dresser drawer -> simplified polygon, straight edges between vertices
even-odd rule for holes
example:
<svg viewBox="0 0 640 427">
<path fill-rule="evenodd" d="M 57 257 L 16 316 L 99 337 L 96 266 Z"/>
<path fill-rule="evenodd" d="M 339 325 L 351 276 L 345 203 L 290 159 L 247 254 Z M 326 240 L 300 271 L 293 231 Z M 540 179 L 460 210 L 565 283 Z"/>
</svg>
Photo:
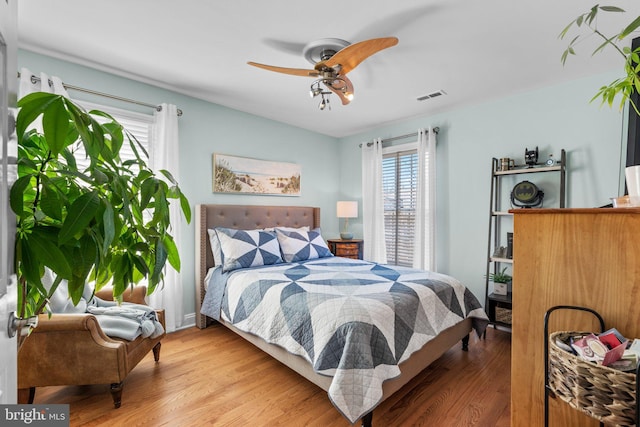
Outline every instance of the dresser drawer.
<svg viewBox="0 0 640 427">
<path fill-rule="evenodd" d="M 330 251 L 336 256 L 357 259 L 362 259 L 362 247 L 363 241 L 360 239 L 348 240 L 348 241 L 336 239 L 330 239 L 327 241 Z"/>
<path fill-rule="evenodd" d="M 354 255 L 358 255 L 359 250 L 358 245 L 341 245 L 336 248 L 336 255 L 339 256 Z"/>
</svg>

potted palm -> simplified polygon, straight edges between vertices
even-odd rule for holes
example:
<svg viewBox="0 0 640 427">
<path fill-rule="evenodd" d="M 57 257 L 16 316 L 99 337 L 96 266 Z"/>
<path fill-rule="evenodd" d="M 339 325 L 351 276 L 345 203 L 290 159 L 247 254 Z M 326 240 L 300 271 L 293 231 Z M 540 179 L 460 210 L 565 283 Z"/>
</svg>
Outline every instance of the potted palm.
<svg viewBox="0 0 640 427">
<path fill-rule="evenodd" d="M 624 77 L 619 78 L 607 85 L 601 87 L 592 100 L 601 99 L 601 103 L 612 106 L 616 98 L 620 95 L 620 110 L 628 102 L 638 116 L 640 116 L 640 110 L 632 95 L 640 93 L 640 42 L 635 48 L 627 45 L 627 38 L 633 34 L 640 26 L 640 16 L 633 17 L 631 22 L 618 33 L 611 35 L 606 35 L 600 31 L 597 24 L 599 15 L 603 13 L 625 13 L 620 7 L 595 5 L 587 12 L 580 15 L 566 26 L 560 34 L 561 39 L 566 38 L 572 29 L 585 30 L 587 36 L 595 35 L 602 41 L 592 53 L 596 54 L 605 49 L 612 49 L 619 54 L 623 61 Z M 640 165 L 627 165 L 625 172 L 627 186 L 632 205 L 640 205 Z M 572 38 L 561 58 L 563 65 L 569 56 L 576 54 L 575 47 L 585 35 L 579 34 Z M 628 159 L 632 164 L 637 161 Z"/>
<path fill-rule="evenodd" d="M 622 109 L 628 100 L 639 116 L 640 114 L 639 108 L 630 98 L 633 93 L 640 93 L 640 78 L 637 74 L 640 70 L 640 48 L 633 49 L 627 45 L 627 38 L 635 32 L 640 26 L 640 16 L 635 18 L 617 34 L 605 35 L 599 29 L 597 24 L 599 15 L 603 12 L 608 13 L 625 13 L 620 7 L 595 5 L 587 12 L 580 15 L 566 26 L 560 34 L 561 40 L 569 35 L 572 29 L 584 30 L 587 36 L 594 35 L 601 39 L 601 43 L 597 46 L 592 55 L 596 54 L 607 48 L 612 49 L 620 54 L 623 63 L 624 77 L 615 80 L 609 84 L 601 87 L 592 100 L 599 99 L 611 107 L 616 97 L 620 95 L 620 108 Z M 569 56 L 576 54 L 576 46 L 586 35 L 580 33 L 572 38 L 569 44 L 562 54 L 561 60 L 564 65 Z"/>
<path fill-rule="evenodd" d="M 44 312 L 49 299 L 59 284 L 65 281 L 74 304 L 80 301 L 86 282 L 98 290 L 109 282 L 117 299 L 128 288 L 146 276 L 148 293 L 152 293 L 163 281 L 163 270 L 167 262 L 176 269 L 180 270 L 180 257 L 172 236 L 168 204 L 174 201 L 179 203 L 188 222 L 191 215 L 189 204 L 173 176 L 168 171 L 161 171 L 162 178 L 147 166 L 145 149 L 119 123 L 106 113 L 98 111 L 86 111 L 66 97 L 40 92 L 27 95 L 18 102 L 19 111 L 16 127 L 18 139 L 18 177 L 10 191 L 10 205 L 18 220 L 15 247 L 15 269 L 19 281 L 18 314 L 23 318 Z M 121 161 L 119 152 L 123 144 L 128 144 L 136 155 L 134 160 Z M 52 272 L 55 279 L 49 290 L 44 286 L 41 279 L 46 268 Z M 89 165 L 81 168 L 76 160 L 76 152 L 80 147 L 85 152 Z M 41 131 L 32 126 L 41 119 Z"/>
</svg>

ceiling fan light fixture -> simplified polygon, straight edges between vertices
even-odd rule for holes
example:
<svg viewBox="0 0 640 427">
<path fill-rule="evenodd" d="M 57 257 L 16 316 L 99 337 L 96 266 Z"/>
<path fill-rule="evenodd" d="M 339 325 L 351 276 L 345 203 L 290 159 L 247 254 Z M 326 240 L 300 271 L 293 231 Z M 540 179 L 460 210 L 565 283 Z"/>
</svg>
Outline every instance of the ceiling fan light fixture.
<svg viewBox="0 0 640 427">
<path fill-rule="evenodd" d="M 322 90 L 320 86 L 320 80 L 315 80 L 310 87 L 310 97 L 313 98 L 321 94 L 322 92 Z"/>
<path fill-rule="evenodd" d="M 321 103 L 320 101 L 319 108 L 321 110 L 325 110 L 327 107 L 329 111 L 331 108 L 329 98 L 330 92 L 321 92 L 320 94 L 322 98 Z"/>
</svg>

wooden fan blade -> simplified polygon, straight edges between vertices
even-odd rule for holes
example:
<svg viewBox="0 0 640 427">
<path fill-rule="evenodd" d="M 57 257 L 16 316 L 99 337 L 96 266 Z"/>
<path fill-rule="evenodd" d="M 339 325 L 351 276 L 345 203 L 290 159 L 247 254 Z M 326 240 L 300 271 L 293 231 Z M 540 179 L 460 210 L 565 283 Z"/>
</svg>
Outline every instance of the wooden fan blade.
<svg viewBox="0 0 640 427">
<path fill-rule="evenodd" d="M 354 92 L 352 83 L 344 74 L 339 76 L 346 84 L 346 90 L 343 92 L 339 81 L 334 81 L 334 83 L 339 83 L 337 88 L 332 85 L 325 84 L 326 87 L 340 98 L 342 102 L 342 105 L 348 105 L 353 98 Z"/>
<path fill-rule="evenodd" d="M 352 70 L 364 60 L 376 53 L 382 50 L 396 45 L 399 40 L 395 37 L 386 37 L 367 40 L 349 45 L 338 52 L 329 59 L 325 61 L 325 65 L 333 68 L 340 64 L 341 67 L 339 73 L 342 75 L 346 74 Z"/>
<path fill-rule="evenodd" d="M 308 77 L 316 77 L 319 75 L 318 71 L 311 69 L 305 69 L 289 68 L 272 66 L 253 62 L 248 62 L 248 64 L 256 67 L 271 71 L 292 75 Z"/>
</svg>

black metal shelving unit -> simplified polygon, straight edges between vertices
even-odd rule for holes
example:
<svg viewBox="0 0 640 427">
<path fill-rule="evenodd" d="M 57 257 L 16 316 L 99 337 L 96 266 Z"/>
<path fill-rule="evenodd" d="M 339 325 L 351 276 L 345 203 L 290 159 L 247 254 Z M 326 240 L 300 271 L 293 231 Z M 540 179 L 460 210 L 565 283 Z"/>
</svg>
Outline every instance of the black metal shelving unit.
<svg viewBox="0 0 640 427">
<path fill-rule="evenodd" d="M 507 295 L 495 294 L 491 288 L 490 274 L 500 272 L 505 266 L 513 267 L 515 259 L 506 256 L 506 254 L 496 254 L 496 248 L 500 248 L 506 240 L 506 233 L 513 230 L 511 206 L 506 200 L 510 198 L 503 188 L 502 182 L 505 177 L 525 175 L 529 178 L 529 174 L 537 174 L 553 172 L 558 174 L 558 200 L 554 207 L 564 208 L 566 201 L 566 177 L 567 165 L 566 152 L 562 148 L 559 160 L 555 160 L 553 165 L 516 166 L 507 170 L 500 170 L 500 159 L 492 158 L 491 175 L 491 187 L 486 268 L 485 281 L 485 308 L 490 319 L 491 324 L 507 328 L 511 328 L 511 321 L 496 315 L 499 311 L 511 313 L 512 307 L 512 289 L 508 289 Z M 511 219 L 510 224 L 506 224 L 507 219 Z M 515 285 L 511 283 L 510 288 Z"/>
</svg>

